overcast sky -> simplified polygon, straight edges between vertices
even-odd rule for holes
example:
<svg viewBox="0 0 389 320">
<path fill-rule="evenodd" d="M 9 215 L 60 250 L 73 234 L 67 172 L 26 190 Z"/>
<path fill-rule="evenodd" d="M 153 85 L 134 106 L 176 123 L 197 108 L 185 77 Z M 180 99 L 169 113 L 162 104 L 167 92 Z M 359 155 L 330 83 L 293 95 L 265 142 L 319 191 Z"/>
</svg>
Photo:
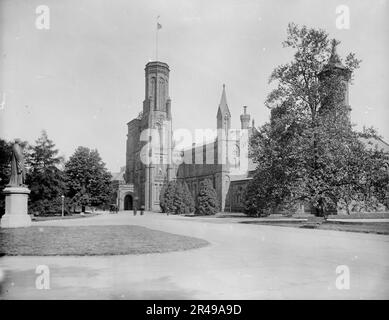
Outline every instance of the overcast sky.
<svg viewBox="0 0 389 320">
<path fill-rule="evenodd" d="M 110 170 L 116 171 L 125 164 L 126 123 L 140 112 L 144 98 L 144 65 L 155 58 L 155 27 L 158 14 L 163 28 L 159 31 L 159 59 L 170 65 L 170 91 L 174 128 L 215 128 L 217 109 L 224 82 L 234 127 L 240 127 L 239 116 L 245 104 L 258 126 L 268 120 L 269 112 L 264 105 L 264 101 L 271 88 L 267 81 L 274 66 L 290 61 L 292 53 L 280 45 L 286 36 L 288 22 L 323 28 L 342 42 L 338 49 L 339 55 L 344 56 L 351 51 L 363 60 L 350 91 L 350 101 L 352 108 L 352 120 L 360 129 L 363 125 L 376 127 L 385 140 L 389 142 L 389 96 L 388 92 L 389 74 L 388 62 L 389 52 L 389 6 L 387 0 L 359 1 L 336 1 L 288 0 L 269 1 L 197 0 L 153 0 L 149 1 L 107 0 L 0 0 L 0 102 L 5 101 L 4 107 L 0 107 L 0 136 L 9 140 L 19 137 L 33 143 L 44 128 L 56 144 L 61 154 L 68 158 L 79 145 L 97 149 Z M 50 30 L 40 30 L 35 27 L 36 7 L 43 4 L 50 8 Z M 340 5 L 348 5 L 350 9 L 350 29 L 336 29 L 336 8 Z"/>
</svg>

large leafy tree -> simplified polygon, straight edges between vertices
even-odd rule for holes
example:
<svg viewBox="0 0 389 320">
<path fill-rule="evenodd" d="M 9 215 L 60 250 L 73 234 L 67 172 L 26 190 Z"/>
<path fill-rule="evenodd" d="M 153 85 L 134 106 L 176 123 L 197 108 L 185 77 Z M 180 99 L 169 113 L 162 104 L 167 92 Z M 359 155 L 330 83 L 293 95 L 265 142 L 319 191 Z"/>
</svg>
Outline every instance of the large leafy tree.
<svg viewBox="0 0 389 320">
<path fill-rule="evenodd" d="M 68 188 L 68 196 L 70 198 L 73 205 L 82 207 L 83 213 L 85 210 L 85 206 L 99 206 L 109 204 L 113 190 L 111 180 L 111 175 L 107 170 L 97 150 L 90 150 L 89 148 L 80 146 L 65 164 L 65 172 Z"/>
<path fill-rule="evenodd" d="M 293 204 L 286 201 L 291 199 L 292 190 L 296 187 L 296 182 L 300 181 L 304 173 L 304 168 L 301 157 L 300 146 L 296 137 L 302 132 L 302 125 L 294 118 L 294 114 L 289 112 L 291 106 L 285 102 L 282 105 L 271 110 L 271 115 L 270 122 L 258 128 L 251 140 L 251 152 L 255 162 L 258 164 L 253 178 L 248 186 L 246 194 L 246 213 L 253 215 L 264 215 L 269 214 L 271 210 L 281 206 L 285 203 Z"/>
<path fill-rule="evenodd" d="M 63 158 L 58 155 L 58 152 L 53 141 L 49 139 L 46 132 L 42 131 L 41 136 L 36 140 L 35 145 L 30 146 L 26 163 L 28 167 L 26 183 L 31 191 L 30 196 L 30 204 L 29 209 L 33 212 L 42 214 L 46 214 L 61 211 L 61 196 L 65 194 L 66 190 L 66 185 L 63 173 L 60 167 L 63 162 Z"/>
<path fill-rule="evenodd" d="M 339 195 L 338 200 L 342 209 L 348 213 L 352 211 L 379 211 L 384 210 L 389 207 L 389 154 L 378 147 L 377 143 L 381 139 L 374 129 L 365 129 L 360 133 L 355 133 L 357 138 L 352 145 L 346 145 L 350 149 L 343 150 L 339 147 L 337 151 L 343 153 L 343 157 L 338 161 L 344 161 L 339 167 L 347 167 L 348 171 L 342 173 L 338 179 L 338 183 L 334 186 L 334 193 Z"/>
<path fill-rule="evenodd" d="M 288 29 L 288 36 L 283 46 L 294 50 L 294 57 L 291 62 L 275 68 L 269 81 L 276 83 L 276 87 L 268 96 L 266 104 L 271 110 L 270 122 L 261 127 L 251 142 L 251 153 L 258 166 L 255 176 L 249 186 L 246 208 L 249 213 L 256 210 L 260 212 L 284 206 L 293 210 L 298 202 L 308 202 L 318 215 L 335 210 L 340 200 L 358 197 L 382 197 L 382 184 L 367 189 L 363 182 L 369 180 L 366 176 L 368 172 L 382 173 L 386 170 L 377 169 L 384 166 L 386 157 L 384 152 L 376 150 L 376 154 L 365 148 L 360 140 L 361 134 L 354 131 L 349 119 L 350 108 L 345 100 L 346 81 L 350 81 L 354 71 L 360 63 L 353 54 L 349 54 L 343 63 L 335 51 L 337 40 L 330 41 L 328 35 L 325 31 L 289 24 Z M 368 139 L 377 138 L 369 132 L 364 132 Z M 377 159 L 373 162 L 365 160 L 373 158 Z"/>
</svg>

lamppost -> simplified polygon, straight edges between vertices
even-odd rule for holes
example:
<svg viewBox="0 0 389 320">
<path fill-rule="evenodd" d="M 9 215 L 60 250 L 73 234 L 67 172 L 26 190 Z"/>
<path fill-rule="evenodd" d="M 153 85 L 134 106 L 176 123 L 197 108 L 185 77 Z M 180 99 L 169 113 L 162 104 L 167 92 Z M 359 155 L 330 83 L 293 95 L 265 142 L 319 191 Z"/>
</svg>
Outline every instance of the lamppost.
<svg viewBox="0 0 389 320">
<path fill-rule="evenodd" d="M 225 176 L 228 177 L 229 181 L 229 189 L 228 187 L 229 191 L 228 189 L 227 192 L 229 195 L 229 208 L 230 206 L 229 210 L 231 214 L 232 210 L 232 206 L 231 195 L 232 191 L 231 184 L 231 177 L 228 175 Z"/>
<path fill-rule="evenodd" d="M 65 196 L 63 195 L 61 195 L 62 201 L 62 217 L 64 217 L 64 202 Z"/>
<path fill-rule="evenodd" d="M 137 195 L 135 195 L 133 205 L 133 211 L 135 217 L 137 213 L 138 198 L 139 199 Z"/>
</svg>

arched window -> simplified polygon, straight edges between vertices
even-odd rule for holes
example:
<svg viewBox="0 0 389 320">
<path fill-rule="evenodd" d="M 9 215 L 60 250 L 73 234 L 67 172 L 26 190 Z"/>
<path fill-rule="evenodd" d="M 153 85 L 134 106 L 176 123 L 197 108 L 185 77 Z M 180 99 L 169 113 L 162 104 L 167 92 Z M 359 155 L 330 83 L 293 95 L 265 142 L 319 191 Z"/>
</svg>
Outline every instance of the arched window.
<svg viewBox="0 0 389 320">
<path fill-rule="evenodd" d="M 159 79 L 158 94 L 159 101 L 158 104 L 158 110 L 165 110 L 165 82 L 163 78 L 161 78 Z"/>
<path fill-rule="evenodd" d="M 156 90 L 156 78 L 154 77 L 152 77 L 150 81 L 149 98 L 153 99 L 155 98 Z"/>
<path fill-rule="evenodd" d="M 240 148 L 238 144 L 235 144 L 232 146 L 231 155 L 230 165 L 234 167 L 234 168 L 238 168 L 240 163 Z"/>
</svg>

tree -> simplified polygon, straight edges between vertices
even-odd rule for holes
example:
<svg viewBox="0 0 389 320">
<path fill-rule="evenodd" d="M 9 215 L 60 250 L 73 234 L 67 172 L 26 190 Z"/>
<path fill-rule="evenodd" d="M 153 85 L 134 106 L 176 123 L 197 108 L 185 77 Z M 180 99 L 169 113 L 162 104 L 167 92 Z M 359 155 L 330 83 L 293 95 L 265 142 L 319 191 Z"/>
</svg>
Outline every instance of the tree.
<svg viewBox="0 0 389 320">
<path fill-rule="evenodd" d="M 250 142 L 250 153 L 257 165 L 253 179 L 249 182 L 246 194 L 246 213 L 253 215 L 265 215 L 278 208 L 287 202 L 286 199 L 290 199 L 291 193 L 296 182 L 302 174 L 303 170 L 297 143 L 295 136 L 301 131 L 301 126 L 289 111 L 290 105 L 284 102 L 281 106 L 273 108 L 271 111 L 270 123 L 264 125 L 255 132 Z"/>
<path fill-rule="evenodd" d="M 109 204 L 113 190 L 111 182 L 111 175 L 107 170 L 97 150 L 91 150 L 88 148 L 80 146 L 65 164 L 65 171 L 68 187 L 68 197 L 70 197 L 73 205 L 76 206 L 81 206 L 84 213 L 86 205 L 97 206 Z"/>
<path fill-rule="evenodd" d="M 160 204 L 162 212 L 176 214 L 185 214 L 190 213 L 194 211 L 194 202 L 191 194 L 187 185 L 184 181 L 180 181 L 172 180 L 166 185 L 162 188 L 160 195 Z"/>
<path fill-rule="evenodd" d="M 275 68 L 270 78 L 270 82 L 277 82 L 277 86 L 267 97 L 266 104 L 271 110 L 270 122 L 261 127 L 251 140 L 251 155 L 257 164 L 256 174 L 249 185 L 246 202 L 246 211 L 252 213 L 257 210 L 261 213 L 267 210 L 286 207 L 294 211 L 297 202 L 308 202 L 319 216 L 336 209 L 341 199 L 359 197 L 367 192 L 362 192 L 361 181 L 366 180 L 366 172 L 380 172 L 385 162 L 384 154 L 376 155 L 376 162 L 366 161 L 375 156 L 364 147 L 360 140 L 360 135 L 353 130 L 349 117 L 350 109 L 345 100 L 346 83 L 352 79 L 354 71 L 359 65 L 360 61 L 356 59 L 354 54 L 349 54 L 343 65 L 335 49 L 339 42 L 334 40 L 330 43 L 327 32 L 289 24 L 288 33 L 284 46 L 295 50 L 293 62 Z M 370 197 L 382 197 L 381 187 L 369 188 Z"/>
<path fill-rule="evenodd" d="M 362 211 L 366 212 L 373 211 L 382 211 L 389 207 L 389 154 L 376 146 L 380 138 L 374 129 L 365 129 L 360 133 L 356 133 L 358 142 L 351 146 L 347 156 L 343 157 L 347 162 L 348 170 L 347 175 L 343 175 L 343 179 L 335 187 L 335 192 L 341 196 L 339 200 L 340 208 L 349 213 L 352 211 Z"/>
<path fill-rule="evenodd" d="M 176 190 L 176 181 L 172 180 L 167 183 L 162 189 L 160 196 L 160 205 L 163 213 L 174 213 L 175 211 L 174 201 Z"/>
<path fill-rule="evenodd" d="M 7 140 L 0 139 L 0 182 L 2 189 L 7 184 L 10 176 L 10 161 L 12 149 L 12 147 L 11 143 L 6 141 Z"/>
<path fill-rule="evenodd" d="M 191 193 L 187 184 L 184 180 L 182 183 L 183 193 L 183 199 L 185 206 L 185 213 L 190 213 L 194 212 L 195 208 L 195 203 Z"/>
<path fill-rule="evenodd" d="M 176 214 L 185 214 L 187 210 L 186 209 L 186 205 L 184 197 L 184 193 L 183 184 L 179 181 L 175 181 L 174 183 L 175 187 L 173 201 L 173 205 L 174 209 L 173 213 Z"/>
<path fill-rule="evenodd" d="M 220 210 L 220 206 L 215 189 L 214 189 L 210 180 L 206 179 L 200 183 L 199 194 L 198 193 L 197 203 L 196 214 L 201 215 L 214 215 Z"/>
<path fill-rule="evenodd" d="M 159 196 L 159 201 L 160 207 L 162 212 L 164 213 L 168 212 L 166 210 L 166 197 L 167 185 L 166 181 L 165 181 L 161 189 Z"/>
<path fill-rule="evenodd" d="M 42 213 L 46 214 L 51 213 L 61 212 L 61 207 L 62 203 L 61 196 L 66 193 L 66 185 L 63 173 L 58 166 L 64 161 L 62 157 L 58 156 L 58 152 L 53 141 L 49 139 L 46 132 L 43 130 L 41 135 L 36 141 L 34 146 L 30 146 L 29 150 L 29 154 L 26 161 L 28 168 L 26 179 L 26 183 L 31 191 L 29 198 L 30 198 L 30 203 L 29 210 L 35 213 Z"/>
</svg>

